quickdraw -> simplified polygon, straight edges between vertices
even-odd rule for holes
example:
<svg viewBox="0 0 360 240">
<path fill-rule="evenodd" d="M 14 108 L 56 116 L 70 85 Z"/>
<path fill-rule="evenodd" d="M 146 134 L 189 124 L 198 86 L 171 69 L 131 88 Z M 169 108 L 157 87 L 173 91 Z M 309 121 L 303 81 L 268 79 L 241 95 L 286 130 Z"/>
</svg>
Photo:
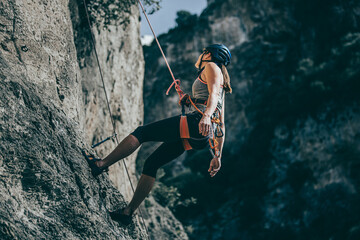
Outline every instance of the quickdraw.
<svg viewBox="0 0 360 240">
<path fill-rule="evenodd" d="M 114 134 L 110 136 L 105 139 L 100 141 L 100 142 L 97 143 L 92 145 L 91 148 L 94 148 L 111 139 L 116 139 L 117 135 L 116 133 L 112 133 Z"/>
</svg>

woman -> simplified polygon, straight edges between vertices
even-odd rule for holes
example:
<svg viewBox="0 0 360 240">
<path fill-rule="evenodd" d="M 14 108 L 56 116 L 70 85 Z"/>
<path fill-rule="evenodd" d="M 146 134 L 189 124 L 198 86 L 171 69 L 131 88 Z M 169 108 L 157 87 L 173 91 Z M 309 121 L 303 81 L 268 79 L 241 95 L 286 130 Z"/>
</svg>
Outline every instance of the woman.
<svg viewBox="0 0 360 240">
<path fill-rule="evenodd" d="M 131 202 L 124 208 L 110 213 L 111 219 L 121 222 L 126 225 L 131 222 L 131 217 L 133 213 L 150 192 L 155 181 L 157 169 L 179 156 L 185 151 L 179 130 L 180 120 L 180 115 L 139 127 L 129 135 L 103 160 L 94 158 L 93 156 L 85 155 L 88 161 L 94 176 L 99 175 L 111 165 L 133 153 L 143 142 L 152 141 L 158 141 L 164 143 L 150 155 L 144 164 L 143 170 Z M 203 114 L 196 111 L 186 114 L 190 136 L 189 143 L 192 147 L 198 149 L 208 146 L 208 140 L 213 128 L 211 118 L 215 112 L 222 112 L 220 119 L 224 124 L 224 92 L 232 92 L 229 76 L 225 67 L 230 63 L 231 54 L 226 46 L 219 44 L 214 44 L 205 48 L 203 52 L 199 57 L 195 65 L 199 70 L 198 78 L 194 82 L 192 88 L 192 93 L 196 106 Z M 223 134 L 222 137 L 217 137 L 217 150 L 219 154 L 212 159 L 208 171 L 211 177 L 214 177 L 221 167 L 221 154 L 224 142 L 225 126 L 226 125 L 222 124 L 221 129 Z"/>
</svg>

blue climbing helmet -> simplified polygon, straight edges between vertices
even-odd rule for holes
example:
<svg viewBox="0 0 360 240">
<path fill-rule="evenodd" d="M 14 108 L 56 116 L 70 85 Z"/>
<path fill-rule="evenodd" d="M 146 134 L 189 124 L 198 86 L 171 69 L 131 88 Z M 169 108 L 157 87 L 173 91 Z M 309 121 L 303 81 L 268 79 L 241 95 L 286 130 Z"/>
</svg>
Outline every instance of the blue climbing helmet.
<svg viewBox="0 0 360 240">
<path fill-rule="evenodd" d="M 231 54 L 229 50 L 225 45 L 221 44 L 213 44 L 208 46 L 203 50 L 210 52 L 212 56 L 212 61 L 214 61 L 216 63 L 220 63 L 225 65 L 226 67 L 230 62 L 231 58 Z"/>
</svg>

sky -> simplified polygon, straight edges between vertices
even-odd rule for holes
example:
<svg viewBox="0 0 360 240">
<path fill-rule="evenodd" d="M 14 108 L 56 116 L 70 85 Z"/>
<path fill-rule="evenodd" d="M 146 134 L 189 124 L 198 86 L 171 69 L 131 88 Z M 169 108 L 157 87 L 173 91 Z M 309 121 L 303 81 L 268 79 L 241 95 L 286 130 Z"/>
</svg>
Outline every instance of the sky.
<svg viewBox="0 0 360 240">
<path fill-rule="evenodd" d="M 195 14 L 199 15 L 206 6 L 207 2 L 206 0 L 162 0 L 161 4 L 160 2 L 161 9 L 151 15 L 148 15 L 150 21 L 153 27 L 156 34 L 159 35 L 167 32 L 171 28 L 176 26 L 175 18 L 176 20 L 176 12 L 180 10 L 185 10 Z M 141 10 L 141 34 L 144 38 L 145 35 L 152 35 L 152 33 L 145 18 Z"/>
</svg>

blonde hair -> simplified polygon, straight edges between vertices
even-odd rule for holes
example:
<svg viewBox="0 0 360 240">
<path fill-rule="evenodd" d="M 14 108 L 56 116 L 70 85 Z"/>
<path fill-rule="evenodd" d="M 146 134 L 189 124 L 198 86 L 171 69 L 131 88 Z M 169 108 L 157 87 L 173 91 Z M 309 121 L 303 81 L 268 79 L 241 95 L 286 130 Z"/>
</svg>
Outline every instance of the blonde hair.
<svg viewBox="0 0 360 240">
<path fill-rule="evenodd" d="M 223 88 L 225 91 L 226 92 L 232 93 L 232 89 L 230 83 L 230 78 L 226 67 L 222 63 L 221 70 L 223 75 L 224 81 Z"/>
</svg>

